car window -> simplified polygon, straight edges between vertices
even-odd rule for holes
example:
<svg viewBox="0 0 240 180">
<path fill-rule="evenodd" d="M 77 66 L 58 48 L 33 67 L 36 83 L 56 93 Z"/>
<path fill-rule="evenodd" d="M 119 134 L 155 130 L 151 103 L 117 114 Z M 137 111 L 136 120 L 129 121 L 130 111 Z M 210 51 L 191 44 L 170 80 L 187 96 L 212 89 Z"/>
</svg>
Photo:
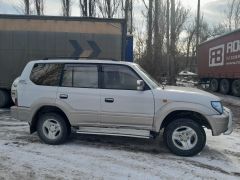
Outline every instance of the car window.
<svg viewBox="0 0 240 180">
<path fill-rule="evenodd" d="M 133 90 L 137 90 L 137 80 L 139 80 L 140 79 L 133 70 L 132 71 L 129 67 L 120 65 L 104 65 L 102 66 L 103 80 L 103 88 L 108 89 L 114 89 Z"/>
<path fill-rule="evenodd" d="M 62 64 L 54 64 L 42 63 L 38 63 L 36 64 L 35 64 L 31 72 L 30 76 L 30 80 L 34 83 L 38 85 L 49 86 L 57 86 L 59 85 L 60 77 L 62 69 Z"/>
<path fill-rule="evenodd" d="M 75 64 L 66 64 L 64 68 L 63 74 L 62 85 L 63 86 L 68 87 L 87 88 L 98 88 L 98 69 L 97 65 L 93 65 Z"/>
</svg>

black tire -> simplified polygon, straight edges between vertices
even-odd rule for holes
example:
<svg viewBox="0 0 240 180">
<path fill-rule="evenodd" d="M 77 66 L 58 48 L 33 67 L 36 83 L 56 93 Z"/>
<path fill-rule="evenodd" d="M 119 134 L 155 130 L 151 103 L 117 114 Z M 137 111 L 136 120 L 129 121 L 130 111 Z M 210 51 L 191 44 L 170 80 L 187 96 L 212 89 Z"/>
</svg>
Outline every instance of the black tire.
<svg viewBox="0 0 240 180">
<path fill-rule="evenodd" d="M 56 145 L 58 145 L 64 143 L 67 139 L 70 133 L 66 122 L 64 118 L 58 114 L 54 113 L 47 113 L 42 115 L 41 115 L 38 121 L 37 126 L 37 131 L 39 136 L 41 140 L 47 144 Z M 53 139 L 49 138 L 46 134 L 50 132 L 50 129 L 46 128 L 46 123 L 50 121 L 51 121 L 52 125 L 56 123 L 59 127 L 60 128 L 59 132 L 55 133 L 57 134 L 55 138 Z"/>
<path fill-rule="evenodd" d="M 0 108 L 3 108 L 10 104 L 10 96 L 8 92 L 4 90 L 0 90 Z"/>
<path fill-rule="evenodd" d="M 164 131 L 164 140 L 167 146 L 171 152 L 179 156 L 193 156 L 201 152 L 204 147 L 206 143 L 206 135 L 204 130 L 202 126 L 197 123 L 193 120 L 189 119 L 181 118 L 175 120 L 168 125 L 167 126 Z M 194 139 L 195 143 L 193 147 L 190 149 L 184 150 L 180 148 L 176 145 L 174 144 L 179 144 L 180 147 L 181 143 L 177 143 L 179 142 L 173 140 L 173 133 L 178 129 L 185 128 L 183 127 L 187 127 L 191 129 L 196 133 L 193 135 L 198 137 Z"/>
<path fill-rule="evenodd" d="M 210 82 L 210 90 L 214 92 L 217 92 L 219 89 L 219 81 L 216 79 L 211 79 Z"/>
<path fill-rule="evenodd" d="M 236 80 L 234 80 L 232 84 L 232 94 L 235 96 L 240 96 L 240 79 Z"/>
<path fill-rule="evenodd" d="M 227 79 L 222 79 L 220 82 L 220 92 L 223 94 L 228 94 L 230 90 L 230 81 Z"/>
</svg>

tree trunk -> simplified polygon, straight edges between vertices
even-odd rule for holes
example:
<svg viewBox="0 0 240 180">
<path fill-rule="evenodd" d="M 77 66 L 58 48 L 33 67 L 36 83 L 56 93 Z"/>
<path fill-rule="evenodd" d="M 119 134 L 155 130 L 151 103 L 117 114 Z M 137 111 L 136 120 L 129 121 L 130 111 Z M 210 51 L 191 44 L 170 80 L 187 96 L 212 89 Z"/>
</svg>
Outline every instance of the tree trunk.
<svg viewBox="0 0 240 180">
<path fill-rule="evenodd" d="M 167 28 L 166 36 L 167 42 L 166 47 L 167 45 L 167 75 L 169 80 L 170 74 L 170 69 L 169 54 L 169 43 L 170 45 L 169 40 L 169 36 L 170 36 L 169 32 L 170 28 L 170 24 L 169 20 L 171 19 L 169 19 L 170 13 L 169 15 L 170 8 L 170 4 L 169 0 L 167 0 L 167 10 L 166 14 Z"/>
<path fill-rule="evenodd" d="M 42 0 L 35 0 L 35 6 L 37 15 L 43 15 L 44 13 L 44 1 Z"/>
<path fill-rule="evenodd" d="M 28 15 L 30 14 L 30 4 L 29 0 L 24 0 L 25 10 L 25 14 Z"/>
<path fill-rule="evenodd" d="M 108 15 L 108 19 L 109 18 L 113 17 L 111 16 L 112 12 L 111 7 L 111 0 L 108 0 L 106 1 L 107 5 L 108 13 L 107 11 Z"/>
<path fill-rule="evenodd" d="M 62 6 L 63 16 L 70 16 L 70 10 L 71 6 L 70 8 L 71 4 L 71 0 L 62 0 Z"/>
<path fill-rule="evenodd" d="M 148 31 L 147 34 L 147 58 L 150 62 L 150 66 L 152 63 L 152 25 L 153 21 L 152 18 L 153 4 L 153 0 L 149 0 L 148 16 L 147 31 Z"/>
<path fill-rule="evenodd" d="M 176 38 L 175 27 L 176 29 L 175 16 L 175 0 L 171 0 L 171 35 L 170 52 L 170 62 L 171 60 L 170 67 L 170 74 L 171 72 L 170 78 L 171 84 L 174 85 L 176 84 L 175 75 L 176 71 L 175 73 L 175 53 L 176 49 L 175 44 Z"/>
<path fill-rule="evenodd" d="M 161 68 L 160 55 L 160 53 L 161 49 L 159 48 L 160 42 L 159 24 L 160 14 L 160 7 L 159 0 L 155 0 L 155 9 L 154 13 L 155 11 L 154 18 L 154 46 L 153 44 L 154 48 L 154 59 L 153 57 L 154 67 L 156 68 L 155 71 L 157 71 L 160 69 L 156 67 L 159 67 Z M 159 71 L 162 72 L 161 70 Z"/>
</svg>

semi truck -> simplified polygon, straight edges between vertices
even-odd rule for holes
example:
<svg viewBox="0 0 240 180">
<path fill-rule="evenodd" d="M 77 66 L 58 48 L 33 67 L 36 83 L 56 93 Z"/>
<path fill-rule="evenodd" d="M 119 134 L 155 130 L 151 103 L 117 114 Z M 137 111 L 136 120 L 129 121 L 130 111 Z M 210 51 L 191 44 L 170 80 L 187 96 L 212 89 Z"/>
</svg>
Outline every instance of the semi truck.
<svg viewBox="0 0 240 180">
<path fill-rule="evenodd" d="M 218 91 L 223 94 L 231 94 L 235 96 L 240 96 L 240 29 L 231 32 L 217 37 L 213 39 L 208 40 L 200 44 L 198 48 L 198 72 L 201 82 L 209 82 L 209 86 L 211 91 L 218 92 Z"/>
<path fill-rule="evenodd" d="M 81 57 L 95 59 L 108 59 L 120 61 L 121 60 L 132 61 L 132 47 L 133 45 L 131 36 L 127 37 L 126 28 L 126 24 L 124 19 L 109 19 L 97 18 L 75 17 L 47 16 L 35 16 L 13 15 L 0 15 L 0 107 L 4 107 L 10 103 L 10 89 L 14 79 L 18 77 L 27 63 L 32 60 L 55 58 L 72 58 L 77 59 Z"/>
</svg>

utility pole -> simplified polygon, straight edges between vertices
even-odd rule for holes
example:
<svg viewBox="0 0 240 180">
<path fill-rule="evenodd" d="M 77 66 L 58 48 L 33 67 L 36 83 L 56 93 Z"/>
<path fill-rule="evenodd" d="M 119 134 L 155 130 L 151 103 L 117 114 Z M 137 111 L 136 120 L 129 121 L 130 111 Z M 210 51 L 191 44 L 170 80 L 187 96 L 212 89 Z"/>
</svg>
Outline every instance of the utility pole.
<svg viewBox="0 0 240 180">
<path fill-rule="evenodd" d="M 169 40 L 170 33 L 169 35 L 170 25 L 169 18 L 170 4 L 169 0 L 167 0 L 167 10 L 166 14 L 167 22 L 167 30 L 166 34 L 167 42 L 167 76 L 169 81 L 170 77 L 170 64 L 169 60 L 170 62 L 169 55 L 169 43 L 170 45 Z"/>
<path fill-rule="evenodd" d="M 134 1 L 130 0 L 129 9 L 130 22 L 129 25 L 130 23 L 129 33 L 132 34 L 133 30 L 133 2 Z"/>
<path fill-rule="evenodd" d="M 152 55 L 152 37 L 153 37 L 152 33 L 153 17 L 153 0 L 149 0 L 148 16 L 147 29 L 147 57 L 150 62 L 150 63 L 152 67 L 152 58 L 153 60 Z"/>
<path fill-rule="evenodd" d="M 196 61 L 198 61 L 198 47 L 199 43 L 200 29 L 200 0 L 198 0 L 197 15 L 196 30 Z M 196 64 L 195 62 L 194 64 Z M 191 66 L 190 68 L 192 68 Z M 192 72 L 192 69 L 191 70 Z"/>
<path fill-rule="evenodd" d="M 176 49 L 175 44 L 176 39 L 175 26 L 176 28 L 175 21 L 175 0 L 171 0 L 171 35 L 170 52 L 170 80 L 172 85 L 175 85 L 176 81 L 175 83 L 175 53 Z"/>
<path fill-rule="evenodd" d="M 125 20 L 125 22 L 124 33 L 123 31 L 124 35 L 124 39 L 123 43 L 124 41 L 123 46 L 125 50 L 126 47 L 126 41 L 127 37 L 128 25 L 128 20 L 129 20 L 128 16 L 129 12 L 128 14 L 129 10 L 129 0 L 125 0 L 125 10 L 124 14 L 125 18 L 124 16 Z M 122 60 L 125 60 L 126 53 L 124 49 L 123 51 L 123 55 Z"/>
<path fill-rule="evenodd" d="M 154 46 L 153 53 L 153 63 L 154 67 L 159 66 L 161 74 L 162 72 L 162 65 L 160 57 L 160 53 L 161 49 L 159 48 L 160 40 L 159 41 L 160 36 L 159 31 L 159 26 L 160 10 L 160 0 L 155 0 L 154 13 L 154 35 L 153 48 Z M 155 73 L 155 70 L 154 71 Z"/>
<path fill-rule="evenodd" d="M 199 40 L 200 28 L 200 0 L 198 0 L 197 16 L 196 29 L 196 48 L 197 48 L 199 44 Z"/>
</svg>

